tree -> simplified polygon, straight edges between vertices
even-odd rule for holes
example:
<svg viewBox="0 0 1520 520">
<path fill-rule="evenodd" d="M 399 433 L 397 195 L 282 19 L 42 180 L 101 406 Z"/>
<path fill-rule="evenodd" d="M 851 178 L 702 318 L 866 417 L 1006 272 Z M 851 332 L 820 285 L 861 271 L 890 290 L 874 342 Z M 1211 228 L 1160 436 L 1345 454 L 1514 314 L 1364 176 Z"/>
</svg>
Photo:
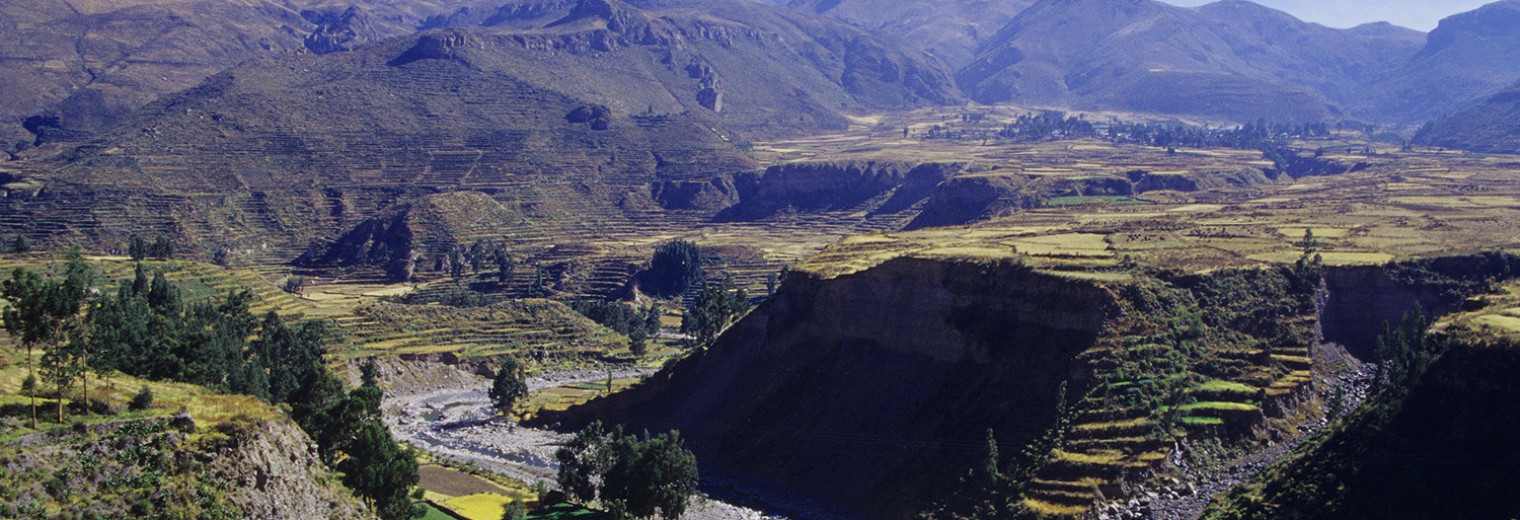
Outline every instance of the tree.
<svg viewBox="0 0 1520 520">
<path fill-rule="evenodd" d="M 647 352 L 647 338 L 648 334 L 644 330 L 640 329 L 629 333 L 629 348 L 631 353 L 637 357 L 643 357 Z"/>
<path fill-rule="evenodd" d="M 478 239 L 471 247 L 468 252 L 470 268 L 472 272 L 479 273 L 487 260 L 487 246 L 484 241 Z"/>
<path fill-rule="evenodd" d="M 505 414 L 510 412 L 517 401 L 526 396 L 528 392 L 523 367 L 515 357 L 509 355 L 503 358 L 501 366 L 498 370 L 488 395 L 496 409 L 501 413 Z"/>
<path fill-rule="evenodd" d="M 374 358 L 367 358 L 360 366 L 361 382 L 361 386 L 366 387 L 378 387 L 378 370 L 376 362 Z"/>
<path fill-rule="evenodd" d="M 31 244 L 25 235 L 18 233 L 12 243 L 11 249 L 13 253 L 20 254 L 25 254 L 31 252 Z"/>
<path fill-rule="evenodd" d="M 548 274 L 547 270 L 539 265 L 535 265 L 534 281 L 530 285 L 525 292 L 525 297 L 532 298 L 538 298 L 547 296 L 548 292 L 547 284 Z"/>
<path fill-rule="evenodd" d="M 677 431 L 672 431 L 651 438 L 646 434 L 642 439 L 631 436 L 617 438 L 607 445 L 609 462 L 603 478 L 602 500 L 622 500 L 631 516 L 641 518 L 659 516 L 668 520 L 678 519 L 685 512 L 689 498 L 694 494 L 698 478 L 695 456 L 685 449 Z"/>
<path fill-rule="evenodd" d="M 152 257 L 165 260 L 172 259 L 175 255 L 175 246 L 171 240 L 166 236 L 160 235 L 155 240 L 149 247 L 148 254 Z"/>
<path fill-rule="evenodd" d="M 645 277 L 648 285 L 645 289 L 656 296 L 671 297 L 681 295 L 689 288 L 701 283 L 705 278 L 702 266 L 703 257 L 699 248 L 695 243 L 683 240 L 674 240 L 658 247 L 654 253 Z"/>
<path fill-rule="evenodd" d="M 75 331 L 71 334 L 71 329 L 77 328 L 80 311 L 91 284 L 91 272 L 83 260 L 82 255 L 77 248 L 71 250 L 64 280 L 45 280 L 37 274 L 23 268 L 14 269 L 11 280 L 6 280 L 0 293 L 9 304 L 3 316 L 5 329 L 25 346 L 29 376 L 35 377 L 36 371 L 32 362 L 32 349 L 39 345 L 44 348 L 43 365 L 45 377 L 57 387 L 59 392 L 58 417 L 62 422 L 62 393 L 79 374 L 77 364 L 82 357 L 76 345 L 65 345 L 66 341 L 82 342 L 83 338 Z M 31 427 L 36 428 L 36 404 L 34 394 L 31 400 Z"/>
<path fill-rule="evenodd" d="M 39 344 L 51 340 L 51 328 L 46 324 L 50 294 L 54 290 L 35 273 L 22 268 L 16 268 L 12 273 L 12 279 L 4 282 L 3 294 L 8 303 L 3 316 L 5 328 L 10 335 L 19 339 L 25 349 L 28 372 L 24 386 L 29 387 L 26 392 L 30 397 L 30 427 L 36 428 L 36 379 L 32 353 L 33 348 Z"/>
<path fill-rule="evenodd" d="M 555 457 L 558 464 L 557 481 L 561 488 L 572 499 L 587 502 L 596 498 L 599 484 L 598 479 L 605 465 L 601 457 L 604 453 L 603 447 L 606 443 L 608 434 L 600 422 L 596 420 L 580 431 L 555 452 Z M 621 430 L 617 430 L 617 434 L 621 435 Z"/>
<path fill-rule="evenodd" d="M 451 277 L 456 283 L 460 281 L 464 275 L 466 267 L 466 261 L 463 254 L 458 248 L 450 250 L 448 259 L 449 261 L 448 270 Z"/>
<path fill-rule="evenodd" d="M 498 248 L 494 250 L 494 262 L 498 270 L 497 274 L 499 283 L 504 285 L 510 282 L 511 277 L 515 264 L 514 260 L 504 249 Z"/>
<path fill-rule="evenodd" d="M 986 451 L 983 468 L 981 470 L 981 475 L 985 482 L 990 483 L 997 479 L 999 475 L 1000 459 L 998 447 L 993 429 L 988 428 L 986 438 Z"/>
<path fill-rule="evenodd" d="M 725 279 L 719 286 L 705 286 L 691 307 L 683 316 L 682 331 L 693 335 L 700 346 L 708 346 L 729 323 L 748 308 L 747 293 L 742 289 L 733 289 L 731 280 Z"/>
<path fill-rule="evenodd" d="M 308 285 L 308 281 L 306 278 L 299 276 L 292 276 L 287 279 L 281 288 L 286 292 L 295 295 L 301 295 L 304 288 Z"/>
<path fill-rule="evenodd" d="M 560 485 L 570 497 L 583 501 L 599 498 L 610 510 L 619 512 L 615 516 L 644 518 L 658 515 L 666 519 L 678 519 L 684 512 L 698 480 L 698 471 L 694 455 L 685 449 L 678 432 L 672 431 L 652 438 L 648 434 L 638 437 L 623 434 L 621 427 L 606 432 L 599 422 L 592 422 L 555 453 L 560 466 L 558 476 Z"/>
<path fill-rule="evenodd" d="M 134 261 L 140 261 L 146 259 L 149 255 L 149 246 L 147 242 L 143 237 L 135 234 L 131 236 L 128 249 L 129 255 Z"/>
<path fill-rule="evenodd" d="M 412 503 L 409 497 L 410 489 L 419 482 L 418 465 L 411 450 L 402 447 L 392 439 L 388 430 L 377 420 L 367 420 L 359 426 L 347 450 L 348 457 L 338 464 L 338 469 L 344 473 L 343 482 L 372 505 L 378 516 L 385 520 L 405 520 L 421 516 L 423 512 L 421 507 Z"/>
<path fill-rule="evenodd" d="M 501 520 L 526 520 L 527 516 L 527 510 L 521 499 L 513 501 L 506 505 Z"/>
</svg>

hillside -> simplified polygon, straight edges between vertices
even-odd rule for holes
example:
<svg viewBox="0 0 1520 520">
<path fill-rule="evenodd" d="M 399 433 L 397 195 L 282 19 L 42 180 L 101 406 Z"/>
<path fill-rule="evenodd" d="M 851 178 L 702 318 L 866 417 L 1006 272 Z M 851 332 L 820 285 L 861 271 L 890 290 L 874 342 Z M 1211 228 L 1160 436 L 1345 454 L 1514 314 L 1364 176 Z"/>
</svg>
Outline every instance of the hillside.
<svg viewBox="0 0 1520 520">
<path fill-rule="evenodd" d="M 1018 13 L 1032 4 L 1034 0 L 966 0 L 944 1 L 856 0 L 792 0 L 781 3 L 790 9 L 832 17 L 867 29 L 876 30 L 892 36 L 904 44 L 933 55 L 953 70 L 968 64 L 983 41 L 994 34 Z"/>
<path fill-rule="evenodd" d="M 1513 442 L 1520 391 L 1511 375 L 1520 365 L 1520 353 L 1516 344 L 1516 307 L 1520 302 L 1513 283 L 1494 293 L 1470 301 L 1466 311 L 1441 322 L 1436 328 L 1445 350 L 1420 377 L 1346 419 L 1316 443 L 1292 455 L 1258 479 L 1227 494 L 1205 517 L 1213 519 L 1279 518 L 1413 518 L 1453 517 L 1502 520 L 1520 514 L 1520 502 L 1510 490 L 1520 484 L 1520 473 L 1513 462 L 1520 454 Z"/>
<path fill-rule="evenodd" d="M 1419 50 L 1420 33 L 1384 25 L 1341 30 L 1305 23 L 1286 14 L 1244 1 L 1220 2 L 1197 8 L 1181 8 L 1149 0 L 1043 0 L 1026 9 L 982 45 L 974 62 L 957 72 L 957 81 L 970 97 L 983 103 L 1010 102 L 1038 106 L 1159 113 L 1234 122 L 1264 119 L 1275 121 L 1339 120 L 1349 116 L 1345 108 L 1386 73 L 1403 64 Z"/>
<path fill-rule="evenodd" d="M 117 374 L 92 383 L 91 397 L 114 407 L 110 413 L 71 417 L 72 426 L 43 424 L 36 431 L 25 429 L 26 397 L 17 391 L 26 369 L 12 361 L 0 370 L 5 434 L 0 453 L 7 466 L 0 479 L 7 494 L 0 498 L 0 516 L 22 518 L 42 512 L 47 516 L 150 518 L 153 514 L 186 518 L 245 517 L 287 520 L 318 518 L 361 520 L 375 518 L 319 459 L 312 439 L 277 408 L 251 397 L 219 394 L 198 386 L 168 382 L 149 382 Z M 146 385 L 153 392 L 155 405 L 140 411 L 123 409 L 133 395 Z M 51 406 L 51 400 L 39 399 L 40 406 Z"/>
<path fill-rule="evenodd" d="M 985 456 L 983 437 L 990 427 L 1001 451 L 1035 450 L 1006 460 L 1024 510 L 1075 516 L 1105 497 L 1113 499 L 1175 468 L 1166 461 L 1189 453 L 1177 444 L 1222 443 L 1235 449 L 1252 449 L 1259 435 L 1281 439 L 1318 412 L 1314 375 L 1334 372 L 1318 364 L 1339 354 L 1315 338 L 1322 327 L 1330 341 L 1347 341 L 1357 356 L 1367 356 L 1345 314 L 1359 311 L 1398 315 L 1424 299 L 1427 309 L 1448 313 L 1464 297 L 1486 288 L 1491 276 L 1512 277 L 1520 257 L 1489 255 L 1371 267 L 1293 268 L 1284 266 L 1185 273 L 1132 268 L 1083 273 L 1078 260 L 1056 260 L 1046 268 L 946 251 L 948 258 L 913 252 L 857 271 L 836 272 L 829 257 L 800 265 L 783 290 L 725 333 L 714 346 L 694 355 L 633 390 L 540 421 L 579 424 L 593 417 L 639 429 L 680 428 L 705 464 L 724 475 L 842 506 L 849 516 L 908 519 L 934 502 L 953 509 L 956 478 Z M 1388 274 L 1383 286 L 1339 282 L 1367 270 Z M 1320 275 L 1335 282 L 1323 293 Z M 1405 301 L 1403 294 L 1427 295 Z"/>
<path fill-rule="evenodd" d="M 1520 84 L 1516 84 L 1481 103 L 1451 116 L 1435 120 L 1418 132 L 1413 140 L 1416 144 L 1474 151 L 1478 152 L 1507 154 L 1520 153 Z"/>
<path fill-rule="evenodd" d="M 1368 101 L 1376 104 L 1371 113 L 1383 121 L 1417 123 L 1450 115 L 1479 103 L 1520 80 L 1520 0 L 1501 0 L 1477 9 L 1446 18 L 1429 34 L 1428 42 L 1407 64 L 1390 73 Z"/>
<path fill-rule="evenodd" d="M 18 141 L 74 141 L 103 130 L 159 96 L 196 85 L 209 76 L 247 60 L 297 51 L 332 52 L 350 49 L 364 43 L 415 32 L 428 18 L 495 3 L 483 0 L 410 0 L 403 2 L 364 0 L 302 0 L 282 2 L 263 0 L 179 0 L 168 2 L 137 0 L 19 0 L 0 5 L 0 82 L 8 86 L 0 97 L 0 151 L 15 151 Z"/>
</svg>

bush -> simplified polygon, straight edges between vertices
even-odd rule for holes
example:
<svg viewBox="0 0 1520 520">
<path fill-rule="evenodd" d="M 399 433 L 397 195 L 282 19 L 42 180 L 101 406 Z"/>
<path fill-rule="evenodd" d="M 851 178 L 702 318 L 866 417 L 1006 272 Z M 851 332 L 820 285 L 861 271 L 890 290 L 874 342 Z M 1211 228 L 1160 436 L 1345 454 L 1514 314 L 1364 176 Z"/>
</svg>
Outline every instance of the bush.
<svg viewBox="0 0 1520 520">
<path fill-rule="evenodd" d="M 128 406 L 129 410 L 137 411 L 147 409 L 152 406 L 154 397 L 151 391 L 147 386 L 143 386 L 141 390 L 133 397 Z"/>
</svg>

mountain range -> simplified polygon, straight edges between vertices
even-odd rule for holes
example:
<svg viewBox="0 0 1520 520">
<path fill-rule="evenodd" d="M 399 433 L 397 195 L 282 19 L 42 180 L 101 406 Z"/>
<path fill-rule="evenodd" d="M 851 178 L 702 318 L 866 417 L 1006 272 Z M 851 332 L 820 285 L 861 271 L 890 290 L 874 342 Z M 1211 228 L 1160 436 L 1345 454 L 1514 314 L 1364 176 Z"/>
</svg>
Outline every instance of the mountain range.
<svg viewBox="0 0 1520 520">
<path fill-rule="evenodd" d="M 836 18 L 862 27 L 891 35 L 906 45 L 933 55 L 954 71 L 971 62 L 981 44 L 1027 7 L 1033 4 L 1035 0 L 952 0 L 930 1 L 868 0 L 789 0 L 782 4 L 791 9 Z"/>
<path fill-rule="evenodd" d="M 1505 0 L 1447 18 L 1429 35 L 1383 23 L 1334 30 L 1243 0 L 1225 0 L 1191 9 L 1149 0 L 955 0 L 950 2 L 858 0 L 773 0 L 777 7 L 737 0 L 639 0 L 630 3 L 564 0 L 288 0 L 188 0 L 180 2 L 23 0 L 0 6 L 0 80 L 9 87 L 0 95 L 0 149 L 12 152 L 48 141 L 79 141 L 108 128 L 159 96 L 187 88 L 242 62 L 298 52 L 325 54 L 349 51 L 392 38 L 446 29 L 540 41 L 599 30 L 657 54 L 653 63 L 604 68 L 598 63 L 519 62 L 518 75 L 537 75 L 623 112 L 689 110 L 689 95 L 669 95 L 671 81 L 638 69 L 663 68 L 712 85 L 703 104 L 716 106 L 718 90 L 728 111 L 721 123 L 738 132 L 769 135 L 841 127 L 839 112 L 971 100 L 1040 108 L 1147 113 L 1217 122 L 1355 120 L 1413 126 L 1474 105 L 1520 79 L 1520 0 Z M 707 56 L 678 56 L 684 41 L 713 41 L 736 60 L 725 66 Z"/>
<path fill-rule="evenodd" d="M 372 0 L 175 0 L 15 0 L 0 4 L 0 85 L 0 142 L 9 147 L 21 139 L 37 141 L 35 134 L 47 134 L 50 139 L 73 138 L 103 130 L 158 96 L 194 86 L 209 76 L 248 60 L 299 51 L 330 52 L 413 32 L 429 19 L 491 3 L 486 0 L 419 0 L 399 2 Z"/>
<path fill-rule="evenodd" d="M 972 98 L 985 103 L 1009 102 L 1085 109 L 1163 113 L 1231 121 L 1263 119 L 1289 121 L 1328 120 L 1374 115 L 1347 110 L 1383 78 L 1398 70 L 1420 52 L 1423 34 L 1381 23 L 1343 30 L 1305 23 L 1287 14 L 1242 0 L 1227 0 L 1195 8 L 1184 8 L 1149 0 L 1042 0 L 1023 12 L 983 45 L 975 62 L 958 72 L 958 83 Z"/>
</svg>

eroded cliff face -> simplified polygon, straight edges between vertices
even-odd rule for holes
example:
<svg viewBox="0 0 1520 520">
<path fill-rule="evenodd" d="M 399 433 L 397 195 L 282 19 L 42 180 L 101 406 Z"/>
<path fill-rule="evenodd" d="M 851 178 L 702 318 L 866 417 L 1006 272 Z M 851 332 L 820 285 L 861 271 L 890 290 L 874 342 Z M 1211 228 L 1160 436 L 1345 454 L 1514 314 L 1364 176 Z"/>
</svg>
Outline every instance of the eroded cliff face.
<svg viewBox="0 0 1520 520">
<path fill-rule="evenodd" d="M 761 172 L 742 174 L 732 179 L 738 204 L 718 214 L 719 220 L 757 220 L 788 209 L 802 212 L 865 209 L 872 213 L 894 213 L 906 210 L 929 196 L 937 185 L 960 172 L 965 165 L 953 163 L 931 163 L 917 164 L 890 162 L 799 162 L 773 166 Z"/>
<path fill-rule="evenodd" d="M 1053 422 L 1057 388 L 1075 372 L 1074 356 L 1091 346 L 1116 307 L 1114 294 L 1100 285 L 1063 279 L 1011 264 L 898 259 L 857 274 L 831 279 L 796 273 L 782 291 L 725 333 L 716 345 L 687 359 L 640 388 L 595 403 L 571 417 L 545 418 L 572 424 L 594 417 L 626 425 L 634 431 L 679 429 L 702 459 L 704 474 L 738 475 L 803 496 L 840 504 L 864 518 L 906 518 L 932 498 L 946 493 L 961 471 L 982 457 L 988 427 L 1009 445 L 1023 445 Z"/>
<path fill-rule="evenodd" d="M 1491 282 L 1520 276 L 1520 257 L 1500 254 L 1476 254 L 1401 262 L 1380 266 L 1352 266 L 1328 268 L 1325 273 L 1326 300 L 1319 316 L 1324 340 L 1342 345 L 1359 358 L 1370 361 L 1376 357 L 1375 338 L 1383 333 L 1385 323 L 1396 327 L 1407 314 L 1417 309 L 1431 317 L 1444 315 L 1459 310 L 1466 299 L 1487 289 Z"/>
</svg>

